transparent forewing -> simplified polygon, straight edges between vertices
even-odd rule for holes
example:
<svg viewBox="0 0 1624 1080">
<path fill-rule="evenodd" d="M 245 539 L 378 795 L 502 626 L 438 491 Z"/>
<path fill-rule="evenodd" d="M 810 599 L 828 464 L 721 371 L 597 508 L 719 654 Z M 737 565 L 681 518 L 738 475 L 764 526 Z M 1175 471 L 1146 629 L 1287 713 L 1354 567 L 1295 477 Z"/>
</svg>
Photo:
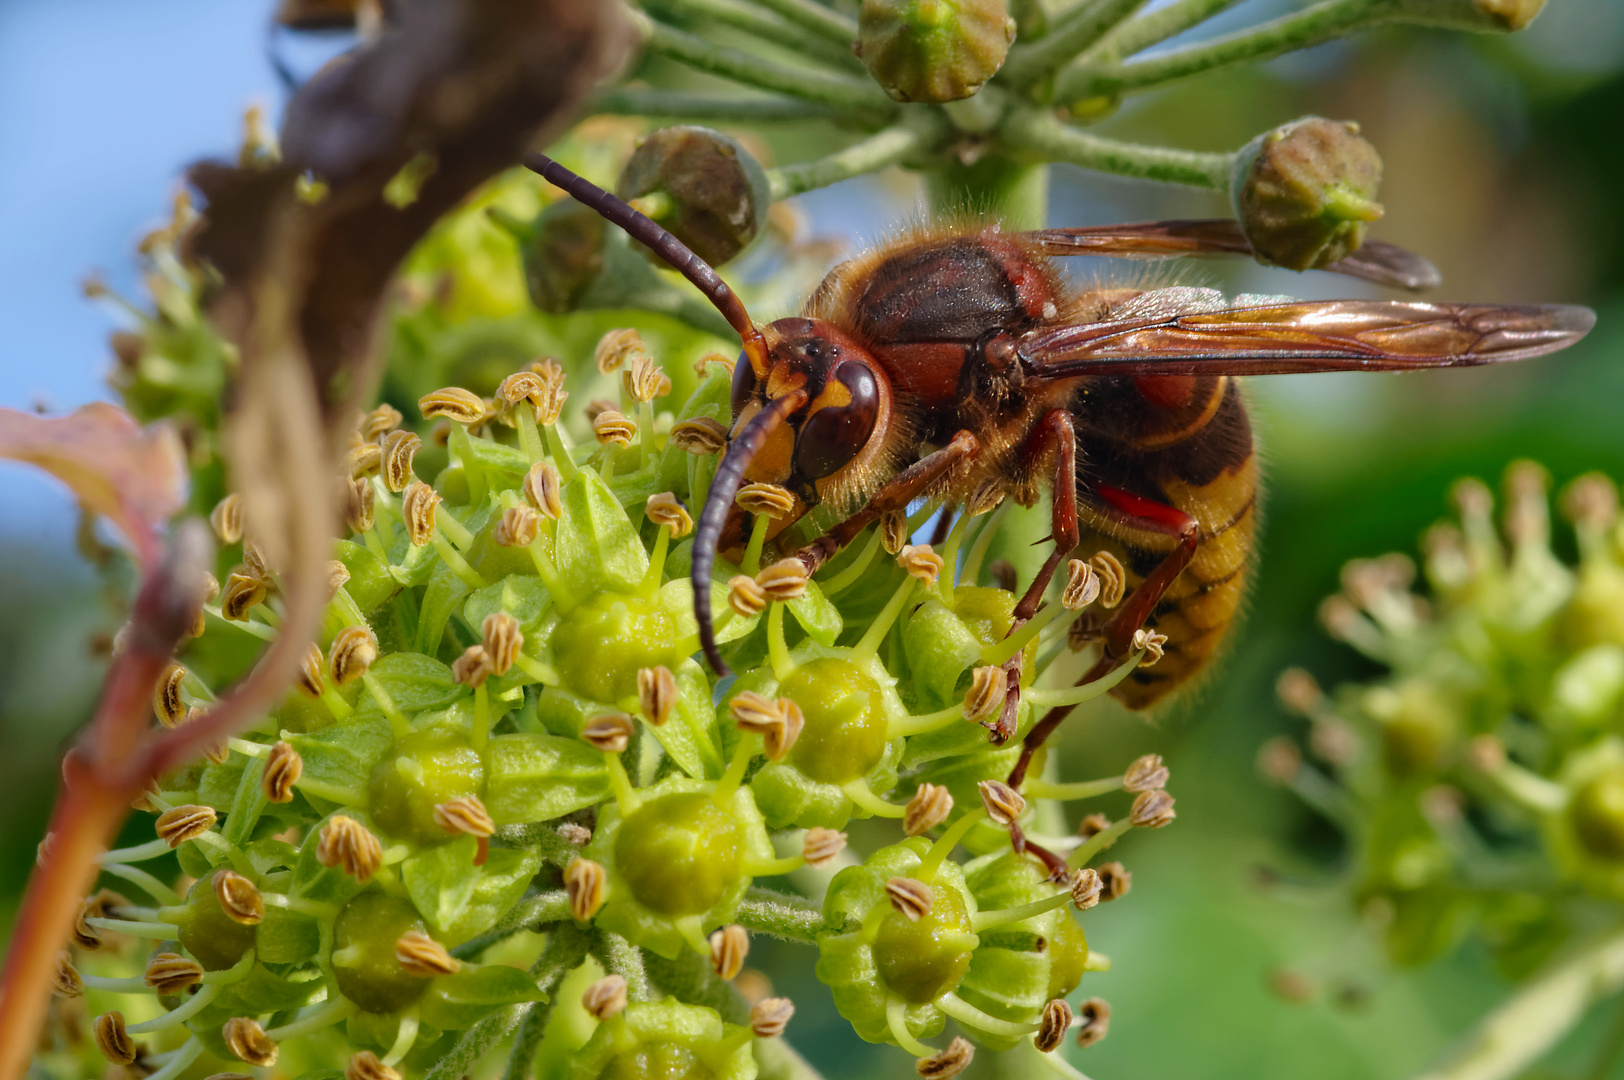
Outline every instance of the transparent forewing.
<svg viewBox="0 0 1624 1080">
<path fill-rule="evenodd" d="M 1259 374 L 1346 370 L 1394 370 L 1473 365 L 1521 359 L 1559 350 L 1581 339 L 1596 319 L 1589 308 L 1573 306 L 1508 306 L 1382 301 L 1301 302 L 1152 314 L 1159 293 L 1181 293 L 1189 290 L 1159 290 L 1134 299 L 1135 311 L 1107 321 L 1037 330 L 1020 339 L 1019 354 L 1032 373 L 1053 376 L 1096 374 Z"/>
<path fill-rule="evenodd" d="M 1022 234 L 1024 238 L 1037 245 L 1043 253 L 1053 256 L 1089 255 L 1144 258 L 1160 258 L 1228 254 L 1250 256 L 1254 253 L 1238 222 L 1229 218 L 1135 223 L 1115 226 L 1045 229 Z M 1435 267 L 1423 257 L 1398 246 L 1377 241 L 1366 241 L 1355 253 L 1322 269 L 1412 291 L 1435 287 L 1441 279 Z"/>
</svg>

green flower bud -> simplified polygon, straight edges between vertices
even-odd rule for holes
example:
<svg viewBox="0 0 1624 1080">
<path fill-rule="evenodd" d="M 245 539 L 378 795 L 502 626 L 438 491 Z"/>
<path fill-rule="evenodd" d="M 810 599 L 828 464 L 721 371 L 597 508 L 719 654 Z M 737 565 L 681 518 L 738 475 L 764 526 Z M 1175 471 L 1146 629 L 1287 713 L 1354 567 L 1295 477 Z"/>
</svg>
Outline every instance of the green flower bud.
<svg viewBox="0 0 1624 1080">
<path fill-rule="evenodd" d="M 538 310 L 551 314 L 565 314 L 575 310 L 591 287 L 604 271 L 606 263 L 605 246 L 607 223 L 593 210 L 567 197 L 547 207 L 527 229 L 512 227 L 520 240 L 526 287 L 532 302 Z"/>
<path fill-rule="evenodd" d="M 620 174 L 615 193 L 651 217 L 714 267 L 725 263 L 747 247 L 764 225 L 771 200 L 767 178 L 759 163 L 736 140 L 704 127 L 680 126 L 657 130 L 642 140 Z M 643 253 L 663 267 L 663 261 L 645 248 Z"/>
<path fill-rule="evenodd" d="M 661 955 L 674 958 L 685 946 L 709 954 L 705 934 L 731 920 L 750 882 L 752 866 L 769 864 L 776 856 L 749 788 L 741 786 L 720 797 L 714 783 L 676 777 L 639 791 L 637 806 L 628 808 L 612 804 L 601 808 L 597 829 L 582 856 L 602 864 L 609 873 L 604 903 L 596 918 L 597 923 Z"/>
<path fill-rule="evenodd" d="M 1405 778 L 1435 771 L 1443 764 L 1445 755 L 1459 736 L 1463 725 L 1458 706 L 1433 682 L 1420 678 L 1411 678 L 1392 686 L 1375 686 L 1362 695 L 1364 709 L 1380 723 L 1384 762 L 1394 777 Z"/>
<path fill-rule="evenodd" d="M 612 703 L 637 695 L 637 670 L 664 665 L 675 669 L 686 656 L 681 650 L 681 640 L 687 628 L 663 596 L 652 598 L 614 592 L 601 592 L 564 615 L 551 639 L 555 666 L 569 689 L 596 701 Z"/>
<path fill-rule="evenodd" d="M 165 911 L 179 928 L 178 939 L 188 952 L 207 970 L 223 970 L 234 966 L 255 943 L 257 927 L 233 920 L 220 906 L 210 875 L 205 874 L 189 889 L 184 905 Z"/>
<path fill-rule="evenodd" d="M 1586 782 L 1576 793 L 1569 808 L 1573 829 L 1583 849 L 1596 858 L 1612 861 L 1624 860 L 1624 763 L 1610 765 Z"/>
<path fill-rule="evenodd" d="M 853 47 L 875 80 L 897 101 L 943 103 L 973 96 L 999 69 L 1016 34 L 1016 21 L 1010 16 L 1006 0 L 864 0 L 859 13 L 859 38 Z"/>
<path fill-rule="evenodd" d="M 407 931 L 425 932 L 423 921 L 410 903 L 371 889 L 352 899 L 337 915 L 334 927 L 334 947 L 329 960 L 339 991 L 363 1011 L 374 1013 L 393 1013 L 419 1000 L 431 980 L 405 972 L 396 957 L 396 944 Z"/>
<path fill-rule="evenodd" d="M 942 1030 L 944 1015 L 934 1002 L 959 986 L 969 968 L 978 940 L 970 925 L 977 908 L 958 865 L 943 860 L 925 886 L 930 892 L 930 909 L 915 921 L 893 907 L 886 884 L 894 878 L 912 878 L 921 873 L 931 843 L 921 837 L 875 851 L 862 865 L 841 870 L 830 883 L 822 909 L 827 930 L 818 936 L 817 977 L 830 987 L 837 1009 L 863 1039 L 872 1042 L 895 1041 L 886 1012 L 889 1000 L 904 1002 L 903 1021 L 911 1038 L 929 1037 Z"/>
<path fill-rule="evenodd" d="M 592 1036 L 573 1058 L 572 1080 L 755 1080 L 757 1070 L 749 1028 L 725 1023 L 713 1009 L 679 1003 L 672 997 L 657 1003 L 633 1003 L 598 1025 Z"/>
<path fill-rule="evenodd" d="M 1235 212 L 1259 262 L 1301 271 L 1327 266 L 1358 250 L 1367 224 L 1381 218 L 1384 209 L 1374 200 L 1383 168 L 1375 148 L 1358 134 L 1358 126 L 1309 116 L 1264 133 L 1237 153 L 1231 181 L 1231 200 Z"/>
<path fill-rule="evenodd" d="M 461 731 L 432 730 L 414 732 L 398 741 L 392 751 L 385 754 L 372 771 L 369 787 L 371 817 L 378 828 L 393 837 L 419 844 L 443 843 L 453 837 L 435 821 L 434 806 L 459 798 L 481 795 L 486 771 L 481 755 L 472 748 Z"/>
</svg>

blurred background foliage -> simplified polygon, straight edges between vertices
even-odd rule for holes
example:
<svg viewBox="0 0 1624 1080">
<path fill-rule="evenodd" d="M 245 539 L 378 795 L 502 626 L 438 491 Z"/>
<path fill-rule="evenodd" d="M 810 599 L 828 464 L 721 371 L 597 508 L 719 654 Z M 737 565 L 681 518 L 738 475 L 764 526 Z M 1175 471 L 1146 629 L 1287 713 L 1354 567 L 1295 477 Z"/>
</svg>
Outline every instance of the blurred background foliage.
<svg viewBox="0 0 1624 1080">
<path fill-rule="evenodd" d="M 1254 418 L 1268 458 L 1266 525 L 1249 615 L 1208 683 L 1147 722 L 1104 705 L 1071 721 L 1068 774 L 1089 775 L 1087 761 L 1161 752 L 1174 770 L 1181 818 L 1153 844 L 1125 843 L 1137 899 L 1096 912 L 1090 922 L 1120 965 L 1093 985 L 1114 1007 L 1111 1035 L 1080 1062 L 1096 1077 L 1403 1077 L 1421 1068 L 1509 988 L 1474 944 L 1421 971 L 1391 971 L 1336 884 L 1337 834 L 1253 771 L 1257 744 L 1292 726 L 1273 698 L 1274 677 L 1287 665 L 1307 666 L 1327 685 L 1377 670 L 1318 631 L 1313 615 L 1347 558 L 1413 548 L 1420 531 L 1444 514 L 1450 482 L 1465 474 L 1496 480 L 1514 458 L 1542 460 L 1559 484 L 1593 468 L 1624 478 L 1624 209 L 1616 195 L 1624 166 L 1624 7 L 1615 0 L 1552 0 L 1532 29 L 1508 39 L 1390 28 L 1133 99 L 1095 131 L 1200 150 L 1230 150 L 1263 129 L 1308 113 L 1358 121 L 1386 162 L 1378 237 L 1424 252 L 1444 273 L 1443 299 L 1588 303 L 1600 311 L 1599 329 L 1573 351 L 1511 367 L 1407 375 L 1282 377 L 1253 381 Z M 60 409 L 107 396 L 109 319 L 80 299 L 75 280 L 98 268 L 124 293 L 140 294 L 133 242 L 160 219 L 182 164 L 236 147 L 242 106 L 258 100 L 274 117 L 282 94 L 268 57 L 265 5 L 194 0 L 0 0 L 0 316 L 6 331 L 0 402 Z M 12 466 L 0 470 L 0 796 L 0 921 L 15 904 L 44 826 L 63 740 L 87 717 L 115 620 L 65 494 Z M 1227 214 L 1219 195 L 1055 169 L 1048 219 L 1057 226 Z M 805 235 L 850 252 L 919 210 L 924 198 L 913 178 L 895 172 L 799 197 Z M 897 1068 L 879 1047 L 855 1047 L 824 994 L 781 983 L 801 1004 L 796 1043 L 833 1076 L 859 1077 Z M 1190 274 L 1231 291 L 1356 296 L 1361 282 L 1209 262 Z M 805 160 L 823 150 L 801 133 L 735 131 L 767 160 Z M 1550 1075 L 1582 1075 L 1601 1020 L 1593 1016 L 1543 1068 Z M 1250 0 L 1198 32 L 1218 32 L 1295 6 L 1274 0 Z M 761 956 L 761 967 L 811 973 L 809 956 Z M 1123 274 L 1123 268 L 1082 266 L 1079 274 Z M 321 57 L 290 58 L 303 71 Z"/>
</svg>

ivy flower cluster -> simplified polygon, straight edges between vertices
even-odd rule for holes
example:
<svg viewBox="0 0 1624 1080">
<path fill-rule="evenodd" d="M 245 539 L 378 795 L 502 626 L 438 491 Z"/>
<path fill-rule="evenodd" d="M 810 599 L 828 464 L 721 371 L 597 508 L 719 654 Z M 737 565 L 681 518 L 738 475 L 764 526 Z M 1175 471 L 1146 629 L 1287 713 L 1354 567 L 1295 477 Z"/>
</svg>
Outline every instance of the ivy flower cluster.
<svg viewBox="0 0 1624 1080">
<path fill-rule="evenodd" d="M 1069 1004 L 1086 973 L 1106 967 L 1073 914 L 1127 893 L 1131 876 L 1102 853 L 1129 829 L 1163 827 L 1175 816 L 1161 760 L 1144 757 L 1118 775 L 1068 784 L 1039 762 L 1020 792 L 1003 783 L 1020 748 L 988 743 L 1015 652 L 1025 651 L 1018 736 L 1045 710 L 1105 693 L 1114 679 L 1059 691 L 1036 686 L 1086 609 L 1120 600 L 1108 556 L 1073 561 L 1065 586 L 1040 616 L 1010 635 L 1013 593 L 981 583 L 998 504 L 960 510 L 938 546 L 909 543 L 935 507 L 880 522 L 814 580 L 765 540 L 789 493 L 754 483 L 738 499 L 755 522 L 748 544 L 719 566 L 712 588 L 720 639 L 738 678 L 719 683 L 698 661 L 687 539 L 727 436 L 731 364 L 709 355 L 686 402 L 635 331 L 615 331 L 596 348 L 597 370 L 620 377 L 619 400 L 593 402 L 575 435 L 565 422 L 571 375 L 548 358 L 507 374 L 489 397 L 452 385 L 422 396 L 417 425 L 387 404 L 357 419 L 340 489 L 348 535 L 335 541 L 325 623 L 296 687 L 273 715 L 143 793 L 158 838 L 102 857 L 125 896 L 104 889 L 86 900 L 73 949 L 61 957 L 56 1037 L 67 1040 L 79 1000 L 95 1045 L 109 1061 L 167 1080 L 196 1065 L 343 1067 L 350 1080 L 459 1075 L 507 1040 L 510 1076 L 528 1075 L 536 1060 L 569 1060 L 573 1077 L 809 1075 L 797 1055 L 768 1045 L 792 1024 L 793 1004 L 743 979 L 753 935 L 796 940 L 857 1035 L 911 1052 L 923 1077 L 955 1076 L 975 1051 L 1032 1044 L 1061 1075 L 1076 1075 L 1058 1050 L 1070 1029 L 1088 1046 L 1105 1034 L 1110 1009 L 1099 999 Z M 228 571 L 211 583 L 193 638 L 158 686 L 155 721 L 179 726 L 216 697 L 235 651 L 276 636 L 280 577 L 245 530 L 239 497 L 228 494 L 210 516 Z M 1057 804 L 1123 793 L 1119 820 L 1094 812 L 1068 837 Z M 870 851 L 847 844 L 849 822 L 882 821 Z M 1011 849 L 1011 828 L 1052 854 L 1048 863 Z"/>
<path fill-rule="evenodd" d="M 1390 670 L 1385 676 L 1325 693 L 1305 670 L 1288 670 L 1278 681 L 1279 698 L 1306 724 L 1307 757 L 1294 738 L 1280 737 L 1261 748 L 1260 768 L 1342 829 L 1350 846 L 1353 897 L 1381 928 L 1392 959 L 1413 964 L 1435 957 L 1475 930 L 1508 975 L 1525 977 L 1624 898 L 1624 540 L 1615 484 L 1602 474 L 1583 475 L 1564 488 L 1558 503 L 1578 545 L 1576 564 L 1553 552 L 1547 472 L 1532 462 L 1518 462 L 1507 470 L 1498 522 L 1490 489 L 1478 480 L 1462 480 L 1453 491 L 1458 521 L 1435 525 L 1425 536 L 1421 566 L 1427 594 L 1414 592 L 1417 564 L 1401 553 L 1351 562 L 1343 569 L 1343 591 L 1324 602 L 1320 617 L 1331 634 Z"/>
</svg>

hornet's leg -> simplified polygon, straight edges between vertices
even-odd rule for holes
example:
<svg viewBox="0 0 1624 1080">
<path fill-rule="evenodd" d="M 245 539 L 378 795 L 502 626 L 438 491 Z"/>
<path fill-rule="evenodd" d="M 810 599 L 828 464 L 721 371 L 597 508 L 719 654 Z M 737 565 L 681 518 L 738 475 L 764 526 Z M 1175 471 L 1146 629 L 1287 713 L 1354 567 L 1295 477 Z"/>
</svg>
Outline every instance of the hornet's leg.
<svg viewBox="0 0 1624 1080">
<path fill-rule="evenodd" d="M 1076 443 L 1072 417 L 1067 410 L 1052 410 L 1041 419 L 1020 449 L 1018 460 L 1023 471 L 1029 473 L 1044 467 L 1046 458 L 1053 458 L 1052 537 L 1054 548 L 1013 610 L 1009 634 L 1015 633 L 1035 614 L 1059 565 L 1078 544 L 1078 529 L 1076 491 Z M 1016 734 L 1023 652 L 1018 651 L 1005 664 L 1008 689 L 1004 706 L 998 718 L 991 726 L 991 742 L 1000 746 Z"/>
<path fill-rule="evenodd" d="M 1194 557 L 1201 537 L 1198 522 L 1182 511 L 1120 489 L 1096 483 L 1090 489 L 1096 498 L 1089 500 L 1095 509 L 1134 530 L 1160 533 L 1175 538 L 1176 545 L 1130 595 L 1102 629 L 1103 653 L 1094 666 L 1076 683 L 1083 686 L 1108 674 L 1130 657 L 1134 634 L 1141 629 L 1174 581 Z M 1034 753 L 1071 711 L 1072 705 L 1052 709 L 1025 737 L 1022 755 L 1006 782 L 1018 789 L 1024 778 Z"/>
<path fill-rule="evenodd" d="M 960 463 L 970 460 L 979 452 L 980 446 L 975 436 L 967 431 L 959 431 L 948 444 L 916 462 L 880 487 L 860 510 L 836 524 L 793 556 L 801 561 L 809 577 L 857 536 L 870 524 L 890 511 L 905 509 L 912 500 Z"/>
</svg>

